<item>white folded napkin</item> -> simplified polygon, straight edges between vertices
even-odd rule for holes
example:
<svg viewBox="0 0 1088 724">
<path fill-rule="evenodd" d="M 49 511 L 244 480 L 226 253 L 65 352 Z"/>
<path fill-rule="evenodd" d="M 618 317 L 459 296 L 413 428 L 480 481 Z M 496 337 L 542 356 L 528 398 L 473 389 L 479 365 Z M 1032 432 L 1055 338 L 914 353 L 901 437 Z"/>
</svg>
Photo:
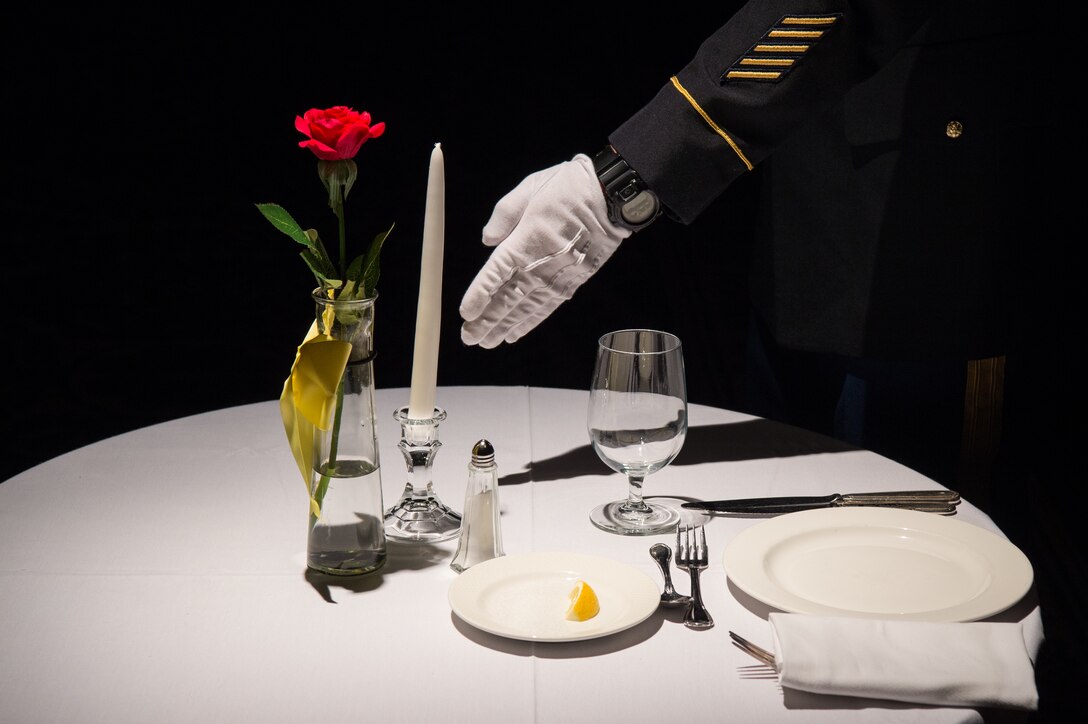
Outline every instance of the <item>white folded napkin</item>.
<svg viewBox="0 0 1088 724">
<path fill-rule="evenodd" d="M 826 617 L 800 614 L 774 613 L 769 614 L 781 686 L 811 692 L 939 705 L 993 707 L 1036 710 L 1039 704 L 1033 663 L 1043 636 L 1038 609 L 1018 623 L 979 622 L 967 623 L 944 623 L 875 619 Z"/>
</svg>

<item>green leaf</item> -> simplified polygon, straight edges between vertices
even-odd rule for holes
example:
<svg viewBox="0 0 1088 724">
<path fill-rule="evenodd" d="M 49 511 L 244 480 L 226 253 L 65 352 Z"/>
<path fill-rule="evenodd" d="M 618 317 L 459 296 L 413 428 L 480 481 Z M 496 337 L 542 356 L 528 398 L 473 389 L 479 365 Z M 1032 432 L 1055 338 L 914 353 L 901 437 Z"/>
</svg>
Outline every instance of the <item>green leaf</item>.
<svg viewBox="0 0 1088 724">
<path fill-rule="evenodd" d="M 346 272 L 346 280 L 345 291 L 355 288 L 359 289 L 361 298 L 365 298 L 365 290 L 362 284 L 362 274 L 364 257 L 361 255 L 354 258 L 349 265 Z"/>
<path fill-rule="evenodd" d="M 322 258 L 311 249 L 306 249 L 299 253 L 301 257 L 314 274 L 321 286 L 330 286 L 337 289 L 341 284 L 341 280 L 336 279 L 336 270 L 329 264 L 327 259 Z"/>
<path fill-rule="evenodd" d="M 311 241 L 307 234 L 284 208 L 275 203 L 258 203 L 257 208 L 274 227 L 297 242 L 306 246 L 311 246 Z"/>
<path fill-rule="evenodd" d="M 395 224 L 387 230 L 375 236 L 369 248 L 362 266 L 361 286 L 369 296 L 373 296 L 376 290 L 380 274 L 380 253 L 385 240 L 394 228 Z"/>
<path fill-rule="evenodd" d="M 318 233 L 315 229 L 308 229 L 305 233 L 309 241 L 308 245 L 313 252 L 321 261 L 323 268 L 334 269 L 335 268 L 322 242 Z"/>
</svg>

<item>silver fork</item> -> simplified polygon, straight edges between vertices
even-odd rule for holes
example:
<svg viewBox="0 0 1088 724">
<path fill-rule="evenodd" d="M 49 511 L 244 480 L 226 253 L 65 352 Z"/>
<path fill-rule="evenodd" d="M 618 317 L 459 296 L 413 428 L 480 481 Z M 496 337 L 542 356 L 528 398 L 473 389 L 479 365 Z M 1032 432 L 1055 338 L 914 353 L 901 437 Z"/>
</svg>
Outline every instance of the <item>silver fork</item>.
<svg viewBox="0 0 1088 724">
<path fill-rule="evenodd" d="M 714 622 L 702 601 L 700 582 L 700 572 L 708 567 L 709 560 L 704 527 L 700 525 L 695 527 L 687 526 L 677 526 L 676 565 L 688 571 L 691 579 L 691 601 L 683 617 L 684 625 L 693 629 L 705 629 L 713 626 Z"/>
<path fill-rule="evenodd" d="M 772 652 L 757 645 L 749 641 L 733 631 L 728 632 L 735 645 L 765 665 L 777 671 L 777 664 L 775 656 Z"/>
</svg>

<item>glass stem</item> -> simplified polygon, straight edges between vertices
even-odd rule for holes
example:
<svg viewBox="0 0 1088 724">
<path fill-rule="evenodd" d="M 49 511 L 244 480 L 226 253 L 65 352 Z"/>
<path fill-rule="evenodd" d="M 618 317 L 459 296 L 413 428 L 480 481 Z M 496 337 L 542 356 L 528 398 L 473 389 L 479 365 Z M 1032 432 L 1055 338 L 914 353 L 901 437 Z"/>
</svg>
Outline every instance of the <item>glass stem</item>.
<svg viewBox="0 0 1088 724">
<path fill-rule="evenodd" d="M 624 507 L 628 510 L 642 511 L 646 510 L 648 506 L 644 503 L 642 489 L 644 476 L 637 476 L 628 474 L 628 496 L 627 501 Z"/>
</svg>

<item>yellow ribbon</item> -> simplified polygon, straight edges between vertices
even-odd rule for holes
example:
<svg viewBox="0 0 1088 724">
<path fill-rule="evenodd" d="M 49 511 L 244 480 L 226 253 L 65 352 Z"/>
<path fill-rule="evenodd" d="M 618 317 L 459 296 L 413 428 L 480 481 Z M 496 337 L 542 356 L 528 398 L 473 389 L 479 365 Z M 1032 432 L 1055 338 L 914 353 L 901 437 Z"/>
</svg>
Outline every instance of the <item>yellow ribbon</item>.
<svg viewBox="0 0 1088 724">
<path fill-rule="evenodd" d="M 300 346 L 280 397 L 280 409 L 289 443 L 306 487 L 312 514 L 320 516 L 320 507 L 311 490 L 315 431 L 320 430 L 327 431 L 330 427 L 336 399 L 336 390 L 345 369 L 351 349 L 351 343 L 336 340 L 319 332 L 315 321 Z"/>
</svg>

